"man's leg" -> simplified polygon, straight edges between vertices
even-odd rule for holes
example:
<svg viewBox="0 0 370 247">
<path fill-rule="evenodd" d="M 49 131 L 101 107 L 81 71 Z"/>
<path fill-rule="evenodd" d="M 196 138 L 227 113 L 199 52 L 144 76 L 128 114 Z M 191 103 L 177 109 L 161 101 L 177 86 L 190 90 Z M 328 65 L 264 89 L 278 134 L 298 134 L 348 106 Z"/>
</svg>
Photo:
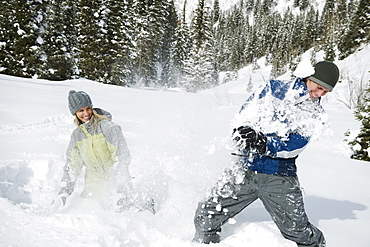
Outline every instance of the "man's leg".
<svg viewBox="0 0 370 247">
<path fill-rule="evenodd" d="M 259 187 L 260 197 L 265 207 L 280 230 L 284 237 L 297 243 L 298 246 L 325 247 L 325 240 L 321 231 L 310 223 L 305 212 L 303 198 L 298 179 L 297 177 L 285 177 L 260 174 L 266 177 L 264 185 Z"/>
<path fill-rule="evenodd" d="M 253 178 L 253 173 L 249 171 L 245 172 L 244 179 L 240 184 L 236 184 L 234 179 L 232 182 L 223 179 L 219 180 L 225 182 L 220 187 L 220 182 L 216 185 L 211 196 L 205 201 L 198 204 L 194 221 L 196 232 L 193 241 L 203 243 L 218 243 L 220 239 L 221 226 L 241 211 L 247 206 L 257 199 L 256 186 L 256 182 Z M 232 193 L 226 193 L 226 191 L 230 192 L 230 189 Z M 234 177 L 237 174 L 233 174 Z"/>
</svg>

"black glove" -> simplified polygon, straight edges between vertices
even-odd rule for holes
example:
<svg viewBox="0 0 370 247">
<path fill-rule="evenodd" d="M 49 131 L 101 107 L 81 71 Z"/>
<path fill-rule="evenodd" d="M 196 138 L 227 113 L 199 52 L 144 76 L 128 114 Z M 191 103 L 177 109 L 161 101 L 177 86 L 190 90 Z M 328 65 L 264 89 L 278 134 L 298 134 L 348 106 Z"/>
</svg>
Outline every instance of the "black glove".
<svg viewBox="0 0 370 247">
<path fill-rule="evenodd" d="M 255 131 L 254 129 L 249 126 L 242 126 L 234 129 L 232 135 L 233 139 L 236 143 L 236 144 L 240 149 L 255 152 L 262 154 L 266 152 L 267 137 L 262 133 L 260 132 Z"/>
</svg>

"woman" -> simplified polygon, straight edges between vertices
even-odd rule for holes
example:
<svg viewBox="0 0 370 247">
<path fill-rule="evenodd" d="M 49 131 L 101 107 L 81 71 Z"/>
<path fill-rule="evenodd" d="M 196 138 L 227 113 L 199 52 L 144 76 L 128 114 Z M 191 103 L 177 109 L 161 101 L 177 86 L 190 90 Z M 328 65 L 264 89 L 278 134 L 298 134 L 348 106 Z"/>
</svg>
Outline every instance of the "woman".
<svg viewBox="0 0 370 247">
<path fill-rule="evenodd" d="M 67 157 L 64 169 L 64 174 L 61 183 L 61 189 L 56 199 L 53 201 L 51 211 L 55 211 L 64 206 L 68 198 L 74 190 L 77 179 L 82 173 L 84 167 L 85 169 L 84 181 L 85 187 L 82 196 L 95 198 L 107 205 L 111 198 L 117 198 L 113 205 L 117 211 L 128 209 L 133 206 L 141 210 L 148 209 L 154 214 L 153 203 L 151 199 L 145 202 L 139 200 L 133 190 L 132 181 L 128 168 L 130 161 L 130 153 L 123 135 L 120 126 L 112 122 L 110 113 L 99 108 L 94 108 L 91 99 L 88 94 L 82 91 L 78 91 L 70 90 L 68 98 L 68 104 L 71 114 L 75 116 L 75 123 L 78 127 L 73 131 L 66 155 Z"/>
</svg>

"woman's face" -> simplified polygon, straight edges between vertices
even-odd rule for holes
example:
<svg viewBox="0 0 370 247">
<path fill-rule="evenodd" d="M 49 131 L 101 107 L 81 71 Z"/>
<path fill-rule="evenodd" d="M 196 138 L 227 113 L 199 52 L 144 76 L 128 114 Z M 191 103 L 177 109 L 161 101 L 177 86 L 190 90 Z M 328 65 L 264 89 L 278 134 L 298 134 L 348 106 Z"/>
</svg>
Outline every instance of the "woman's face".
<svg viewBox="0 0 370 247">
<path fill-rule="evenodd" d="M 91 119 L 92 115 L 93 112 L 91 107 L 84 107 L 80 109 L 76 112 L 76 114 L 77 118 L 84 123 L 88 122 Z"/>
<path fill-rule="evenodd" d="M 313 99 L 324 96 L 325 95 L 329 92 L 330 92 L 330 90 L 308 79 L 307 80 L 307 88 L 309 92 L 311 100 L 312 99 Z"/>
</svg>

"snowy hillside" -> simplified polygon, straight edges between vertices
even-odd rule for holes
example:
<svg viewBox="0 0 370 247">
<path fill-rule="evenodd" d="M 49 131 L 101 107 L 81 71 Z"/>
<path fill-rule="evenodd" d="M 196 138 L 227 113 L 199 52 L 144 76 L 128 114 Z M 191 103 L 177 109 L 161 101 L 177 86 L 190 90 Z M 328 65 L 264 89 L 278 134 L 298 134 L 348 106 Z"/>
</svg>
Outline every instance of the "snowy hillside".
<svg viewBox="0 0 370 247">
<path fill-rule="evenodd" d="M 186 1 L 186 12 L 187 12 L 189 16 L 190 14 L 193 10 L 195 10 L 199 3 L 199 1 L 198 0 L 174 0 L 175 5 L 179 12 L 183 11 L 185 1 Z M 240 2 L 240 0 L 229 0 L 227 1 L 219 1 L 220 7 L 220 9 L 225 10 L 229 9 L 231 7 Z M 214 1 L 215 0 L 206 0 L 205 2 L 206 6 L 208 6 L 213 7 Z"/>
<path fill-rule="evenodd" d="M 193 15 L 193 11 L 198 7 L 199 1 L 197 0 L 176 0 L 174 2 L 176 8 L 180 14 L 181 14 L 184 8 L 184 5 L 185 1 L 186 1 L 186 15 L 188 19 L 189 23 Z M 240 0 L 228 0 L 226 1 L 222 0 L 218 2 L 221 10 L 227 10 L 229 9 L 240 2 Z M 205 3 L 206 6 L 213 8 L 214 4 L 214 0 L 206 0 Z"/>
<path fill-rule="evenodd" d="M 230 127 L 231 121 L 248 95 L 247 84 L 251 78 L 256 87 L 268 78 L 270 68 L 264 67 L 261 61 L 261 70 L 252 71 L 249 67 L 242 69 L 238 80 L 213 89 L 194 94 L 176 90 L 135 89 L 106 85 L 82 79 L 72 81 L 52 82 L 41 80 L 16 78 L 0 74 L 0 246 L 36 246 L 40 247 L 59 246 L 100 246 L 107 247 L 130 246 L 187 246 L 202 246 L 191 242 L 194 233 L 193 218 L 197 204 L 216 181 L 224 168 L 232 166 L 234 158 L 230 154 Z M 135 180 L 135 188 L 155 198 L 157 213 L 127 211 L 122 213 L 105 210 L 96 202 L 76 196 L 65 210 L 52 215 L 48 214 L 48 208 L 58 191 L 65 159 L 64 155 L 74 126 L 66 104 L 69 89 L 84 90 L 91 95 L 94 105 L 112 112 L 113 121 L 121 125 L 133 158 L 130 168 Z M 340 101 L 348 96 L 348 85 L 343 81 L 322 103 L 329 114 L 333 135 L 311 143 L 298 160 L 298 169 L 301 185 L 304 190 L 306 207 L 310 220 L 324 232 L 328 242 L 328 247 L 367 247 L 370 242 L 368 231 L 370 227 L 369 163 L 349 159 L 348 149 L 343 142 L 345 130 L 359 127 L 352 114 Z M 296 245 L 282 237 L 260 202 L 256 202 L 223 227 L 222 242 L 216 246 L 281 247 L 292 247 Z M 368 81 L 368 73 L 364 73 L 370 66 L 370 48 L 366 47 L 360 52 L 343 61 L 338 62 L 341 71 L 352 78 L 359 77 Z"/>
<path fill-rule="evenodd" d="M 199 2 L 198 0 L 174 0 L 175 6 L 178 11 L 178 13 L 182 13 L 182 12 L 184 8 L 184 2 L 186 1 L 186 9 L 187 17 L 190 19 L 187 21 L 190 21 L 192 17 L 192 13 L 197 7 Z M 275 9 L 281 13 L 284 13 L 288 8 L 293 9 L 294 9 L 293 5 L 294 1 L 292 0 L 278 0 L 280 1 L 275 1 L 276 4 Z M 219 5 L 221 10 L 227 10 L 231 9 L 235 5 L 240 3 L 240 0 L 219 0 Z M 323 9 L 325 2 L 324 0 L 319 0 L 315 1 L 311 1 L 311 3 L 316 9 L 321 10 Z M 214 4 L 214 0 L 206 0 L 205 2 L 206 6 L 212 7 L 213 9 Z M 298 7 L 297 10 L 298 12 Z"/>
</svg>

